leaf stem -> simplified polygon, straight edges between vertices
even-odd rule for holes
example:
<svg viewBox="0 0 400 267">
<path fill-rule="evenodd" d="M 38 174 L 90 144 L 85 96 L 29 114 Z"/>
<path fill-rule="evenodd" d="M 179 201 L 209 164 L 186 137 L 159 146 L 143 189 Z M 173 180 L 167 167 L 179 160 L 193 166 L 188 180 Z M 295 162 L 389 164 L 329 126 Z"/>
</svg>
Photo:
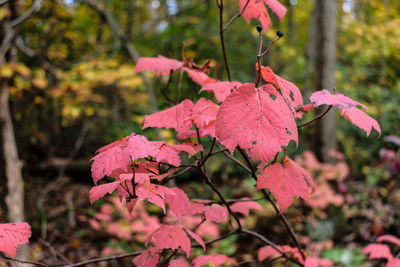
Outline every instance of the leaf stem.
<svg viewBox="0 0 400 267">
<path fill-rule="evenodd" d="M 305 126 L 309 125 L 320 119 L 329 112 L 329 110 L 334 106 L 330 105 L 324 112 L 310 120 L 310 121 L 303 123 L 297 126 L 298 129 Z"/>
</svg>

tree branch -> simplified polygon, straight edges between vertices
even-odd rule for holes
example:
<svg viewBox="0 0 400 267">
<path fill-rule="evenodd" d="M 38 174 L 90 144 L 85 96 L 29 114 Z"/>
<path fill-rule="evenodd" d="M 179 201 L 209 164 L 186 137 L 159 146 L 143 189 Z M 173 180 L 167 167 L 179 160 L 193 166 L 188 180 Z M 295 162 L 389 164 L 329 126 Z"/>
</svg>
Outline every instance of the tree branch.
<svg viewBox="0 0 400 267">
<path fill-rule="evenodd" d="M 305 126 L 309 125 L 316 121 L 320 119 L 329 112 L 329 110 L 334 106 L 330 105 L 324 112 L 310 120 L 310 121 L 303 123 L 297 126 L 298 129 Z"/>
<path fill-rule="evenodd" d="M 2 252 L 0 252 L 0 257 L 1 257 L 9 261 L 20 262 L 18 263 L 32 264 L 38 266 L 49 267 L 49 265 L 42 263 L 33 261 L 23 260 L 15 259 L 10 257 Z"/>
<path fill-rule="evenodd" d="M 250 1 L 251 0 L 247 0 L 247 1 L 244 6 L 240 12 L 239 12 L 229 20 L 225 26 L 223 27 L 223 31 L 227 30 L 227 29 L 231 24 L 234 21 L 242 15 L 247 7 Z"/>
</svg>

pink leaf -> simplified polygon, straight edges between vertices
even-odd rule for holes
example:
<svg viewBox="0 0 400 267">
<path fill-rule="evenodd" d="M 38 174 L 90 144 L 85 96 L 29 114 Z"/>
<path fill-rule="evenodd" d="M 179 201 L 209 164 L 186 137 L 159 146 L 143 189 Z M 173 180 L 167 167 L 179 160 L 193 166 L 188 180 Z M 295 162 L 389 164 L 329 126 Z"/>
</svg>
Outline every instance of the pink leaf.
<svg viewBox="0 0 400 267">
<path fill-rule="evenodd" d="M 165 214 L 165 204 L 166 192 L 168 192 L 172 189 L 159 185 L 149 184 L 143 184 L 136 187 L 136 194 L 140 200 L 145 200 L 145 199 L 154 204 L 162 208 Z"/>
<path fill-rule="evenodd" d="M 364 248 L 361 252 L 361 253 L 366 254 L 370 254 L 369 257 L 370 260 L 384 258 L 388 260 L 392 258 L 393 258 L 389 246 L 388 246 L 384 244 L 370 244 Z"/>
<path fill-rule="evenodd" d="M 30 226 L 26 222 L 22 223 L 6 223 L 0 224 L 0 251 L 5 253 L 14 258 L 16 254 L 18 245 L 24 244 L 28 242 L 31 235 Z"/>
<path fill-rule="evenodd" d="M 342 110 L 341 113 L 344 118 L 366 132 L 368 137 L 373 127 L 380 134 L 381 134 L 381 130 L 379 125 L 377 121 L 359 109 L 355 107 L 353 107 L 346 110 Z"/>
<path fill-rule="evenodd" d="M 179 221 L 181 221 L 183 216 L 185 215 L 187 210 L 190 206 L 190 203 L 188 198 L 186 194 L 180 189 L 176 187 L 172 187 L 170 192 L 166 196 L 166 202 L 169 206 L 171 212 L 177 217 Z"/>
<path fill-rule="evenodd" d="M 262 26 L 263 30 L 264 31 L 265 31 L 269 28 L 271 23 L 270 18 L 268 14 L 268 12 L 265 6 L 262 2 L 258 2 L 257 0 L 249 0 L 249 2 L 245 10 L 242 15 L 245 20 L 248 24 L 250 23 L 251 19 L 258 19 Z M 242 10 L 245 6 L 248 0 L 239 0 L 239 9 Z"/>
<path fill-rule="evenodd" d="M 237 264 L 236 261 L 229 257 L 225 255 L 219 254 L 213 254 L 211 255 L 201 255 L 195 258 L 192 262 L 194 265 L 194 267 L 201 267 L 207 264 L 208 263 L 212 263 L 215 267 L 219 267 L 220 266 L 224 263 L 232 264 L 236 265 Z"/>
<path fill-rule="evenodd" d="M 295 112 L 296 108 L 303 105 L 303 101 L 301 93 L 298 87 L 294 84 L 282 78 L 274 73 L 270 67 L 266 66 L 267 67 L 261 66 L 261 74 L 263 78 L 266 82 L 271 83 L 278 89 L 280 89 L 283 96 L 287 102 L 292 112 Z M 258 63 L 257 65 L 256 64 L 258 70 Z"/>
<path fill-rule="evenodd" d="M 149 115 L 145 116 L 143 129 L 150 127 L 171 128 L 176 129 L 178 133 L 187 133 L 193 124 L 192 120 L 184 120 L 191 115 L 193 106 L 193 102 L 187 99 L 177 105 L 159 112 Z"/>
<path fill-rule="evenodd" d="M 213 204 L 210 206 L 206 206 L 204 211 L 206 218 L 215 222 L 220 223 L 226 220 L 226 219 L 228 215 L 227 209 L 225 207 L 218 204 Z"/>
<path fill-rule="evenodd" d="M 160 253 L 159 249 L 152 247 L 138 256 L 137 256 L 131 261 L 138 267 L 156 267 L 158 263 L 160 255 Z"/>
<path fill-rule="evenodd" d="M 147 238 L 146 246 L 151 239 L 155 246 L 155 247 L 160 249 L 164 249 L 168 248 L 173 249 L 178 249 L 180 246 L 185 252 L 188 258 L 191 250 L 191 244 L 190 240 L 183 229 L 176 225 L 171 226 L 167 225 L 162 225 L 153 233 Z"/>
<path fill-rule="evenodd" d="M 168 266 L 169 267 L 190 267 L 189 263 L 187 261 L 184 257 L 180 256 L 182 257 L 178 257 L 178 258 L 171 261 L 170 262 Z"/>
<path fill-rule="evenodd" d="M 130 159 L 134 160 L 147 157 L 148 156 L 156 157 L 156 155 L 160 146 L 164 142 L 154 142 L 148 141 L 146 137 L 141 135 L 135 135 L 128 138 L 128 145 L 127 149 L 129 152 Z"/>
<path fill-rule="evenodd" d="M 267 162 L 275 157 L 275 154 L 281 151 L 282 146 L 287 146 L 291 139 L 297 142 L 298 136 L 297 127 L 292 113 L 282 97 L 272 85 L 265 85 L 259 88 L 255 88 L 253 84 L 244 84 L 225 99 L 218 112 L 216 123 L 216 133 L 218 141 L 226 146 L 232 153 L 237 145 L 248 151 L 251 158 Z"/>
<path fill-rule="evenodd" d="M 324 89 L 323 90 L 314 92 L 310 97 L 310 101 L 314 103 L 315 106 L 328 105 L 336 106 L 337 107 L 342 110 L 346 110 L 355 106 L 359 105 L 363 107 L 365 111 L 367 110 L 365 106 L 349 97 L 345 96 L 344 94 L 340 93 L 331 94 L 328 90 Z"/>
<path fill-rule="evenodd" d="M 330 267 L 334 266 L 334 264 L 331 260 L 323 258 L 319 258 L 307 257 L 306 261 L 305 262 L 305 267 L 320 267 L 318 266 L 326 267 Z"/>
<path fill-rule="evenodd" d="M 377 238 L 377 242 L 389 242 L 395 244 L 396 246 L 400 246 L 400 239 L 392 235 L 383 235 Z"/>
<path fill-rule="evenodd" d="M 201 237 L 197 234 L 188 229 L 185 229 L 188 234 L 198 243 L 202 246 L 205 251 L 206 249 L 205 244 Z"/>
<path fill-rule="evenodd" d="M 274 247 L 269 246 L 265 246 L 258 249 L 257 256 L 257 258 L 259 262 L 263 262 L 266 259 L 272 256 L 280 256 L 280 253 L 273 248 Z"/>
<path fill-rule="evenodd" d="M 215 82 L 215 80 L 211 78 L 206 74 L 205 73 L 200 71 L 194 70 L 184 67 L 183 70 L 187 72 L 189 76 L 193 81 L 194 82 L 200 85 L 206 85 L 204 84 Z"/>
<path fill-rule="evenodd" d="M 198 153 L 198 152 L 203 151 L 203 147 L 197 143 L 192 143 L 188 142 L 186 143 L 171 145 L 169 145 L 169 146 L 177 151 L 181 152 L 182 151 L 186 152 L 190 155 L 188 156 L 191 157 Z"/>
<path fill-rule="evenodd" d="M 218 102 L 223 102 L 228 95 L 229 95 L 240 86 L 242 85 L 242 83 L 235 81 L 231 82 L 226 81 L 222 82 L 208 83 L 201 88 L 200 92 L 205 91 L 214 93 L 215 96 Z"/>
<path fill-rule="evenodd" d="M 180 165 L 181 161 L 178 151 L 170 147 L 169 145 L 165 144 L 163 145 L 162 145 L 157 153 L 156 158 L 157 162 L 167 162 L 177 167 Z"/>
<path fill-rule="evenodd" d="M 128 145 L 128 141 L 129 137 L 136 135 L 134 133 L 130 136 L 128 136 L 118 141 L 112 143 L 101 148 L 96 152 L 97 154 L 90 160 L 93 161 L 91 168 L 92 176 L 95 184 L 106 175 L 110 176 L 114 170 L 120 169 L 124 171 L 128 171 L 130 161 L 128 153 L 125 149 Z"/>
<path fill-rule="evenodd" d="M 258 249 L 257 257 L 259 262 L 261 262 L 270 257 L 275 256 L 281 256 L 281 254 L 274 248 L 270 246 L 265 246 Z M 292 248 L 292 247 L 288 245 L 285 245 L 281 246 L 277 246 L 278 249 L 284 253 L 290 253 L 294 256 L 302 263 L 303 261 L 302 256 L 298 250 L 297 248 Z"/>
<path fill-rule="evenodd" d="M 400 265 L 400 259 L 396 258 L 390 258 L 392 259 L 388 259 L 388 261 L 386 265 L 386 267 L 399 267 Z"/>
<path fill-rule="evenodd" d="M 249 216 L 250 209 L 254 209 L 263 211 L 263 207 L 257 202 L 253 201 L 249 199 L 248 201 L 243 201 L 237 202 L 230 206 L 231 210 L 234 212 L 242 213 L 243 215 L 248 216 Z M 240 198 L 243 200 L 247 199 L 249 198 Z"/>
<path fill-rule="evenodd" d="M 90 198 L 90 202 L 91 204 L 102 197 L 108 193 L 109 194 L 110 194 L 117 188 L 120 183 L 120 181 L 115 181 L 117 182 L 108 183 L 92 187 L 92 188 L 89 192 Z"/>
<path fill-rule="evenodd" d="M 282 21 L 285 15 L 287 10 L 286 7 L 281 4 L 281 3 L 276 0 L 259 0 L 261 1 L 268 5 L 275 14 L 279 17 L 280 21 Z"/>
<path fill-rule="evenodd" d="M 156 71 L 156 75 L 158 76 L 163 75 L 168 75 L 171 71 L 175 71 L 183 66 L 183 62 L 174 59 L 170 59 L 159 55 L 158 58 L 148 57 L 143 57 L 138 60 L 136 66 L 136 73 L 142 72 L 145 71 Z"/>
<path fill-rule="evenodd" d="M 283 165 L 279 163 L 274 163 L 263 170 L 262 175 L 258 177 L 257 185 L 257 189 L 261 189 L 268 188 L 274 195 L 280 207 L 280 212 L 282 212 L 289 207 L 293 200 L 294 195 L 300 197 L 307 201 L 310 201 L 310 191 L 314 191 L 315 186 L 308 172 L 289 158 L 285 157 Z"/>
</svg>

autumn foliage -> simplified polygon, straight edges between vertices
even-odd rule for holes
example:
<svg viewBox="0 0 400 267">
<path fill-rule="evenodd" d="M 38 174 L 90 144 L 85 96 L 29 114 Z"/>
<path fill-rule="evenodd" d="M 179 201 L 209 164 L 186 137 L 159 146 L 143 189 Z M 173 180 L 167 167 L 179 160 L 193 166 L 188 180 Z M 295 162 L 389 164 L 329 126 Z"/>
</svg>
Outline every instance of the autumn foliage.
<svg viewBox="0 0 400 267">
<path fill-rule="evenodd" d="M 364 105 L 338 92 L 324 89 L 313 93 L 309 103 L 304 103 L 301 92 L 297 86 L 274 73 L 270 67 L 257 64 L 256 70 L 265 84 L 247 83 L 240 81 L 221 81 L 208 76 L 209 67 L 200 68 L 190 59 L 177 60 L 161 56 L 155 57 L 143 57 L 137 62 L 136 73 L 154 71 L 157 76 L 171 75 L 175 72 L 186 72 L 192 81 L 198 85 L 198 92 L 209 92 L 209 100 L 203 97 L 196 101 L 186 99 L 167 109 L 145 116 L 142 128 L 163 128 L 174 129 L 180 142 L 174 144 L 158 140 L 149 140 L 143 135 L 134 133 L 99 149 L 92 159 L 91 172 L 95 186 L 90 190 L 90 203 L 94 202 L 116 191 L 121 205 L 127 208 L 132 228 L 143 233 L 139 239 L 147 245 L 147 249 L 132 260 L 135 265 L 149 267 L 161 264 L 172 266 L 202 266 L 210 261 L 216 266 L 223 264 L 237 265 L 236 259 L 220 254 L 208 254 L 207 246 L 220 239 L 236 234 L 243 234 L 258 239 L 264 244 L 254 256 L 259 262 L 268 261 L 275 258 L 282 259 L 305 266 L 334 266 L 330 260 L 307 255 L 292 235 L 291 246 L 287 244 L 277 245 L 258 233 L 246 228 L 239 216 L 248 216 L 251 210 L 263 211 L 263 207 L 255 200 L 247 197 L 234 200 L 225 199 L 205 167 L 208 161 L 218 154 L 225 155 L 250 173 L 257 183 L 256 187 L 273 206 L 279 218 L 296 198 L 301 198 L 307 203 L 317 206 L 311 195 L 320 189 L 306 169 L 290 158 L 286 149 L 291 142 L 298 146 L 300 128 L 313 122 L 301 122 L 302 114 L 318 107 L 336 108 L 344 118 L 366 132 L 367 137 L 373 128 L 380 133 L 379 124 L 367 114 Z M 239 0 L 239 9 L 244 11 L 242 15 L 247 22 L 254 18 L 259 20 L 265 32 L 271 24 L 266 5 L 282 20 L 287 10 L 278 0 Z M 189 171 L 196 171 L 216 195 L 216 199 L 192 199 L 182 187 L 170 186 L 168 182 Z M 29 226 L 25 223 L 15 224 L 0 224 L 0 250 L 14 258 L 16 251 L 16 246 L 27 242 L 30 235 Z M 399 240 L 391 236 L 383 236 L 374 244 L 367 246 L 362 252 L 370 255 L 370 259 L 383 258 L 388 259 L 388 266 L 396 266 L 398 260 L 393 257 L 388 246 L 381 243 L 388 242 L 399 246 Z M 168 219 L 160 221 L 145 213 L 144 201 L 159 207 Z M 118 232 L 122 236 L 129 238 L 131 231 L 123 233 L 108 219 L 110 215 L 105 209 L 101 218 L 106 221 L 110 231 Z M 202 247 L 205 254 L 191 259 L 192 246 Z M 214 239 L 205 240 L 205 227 L 214 230 Z M 220 233 L 217 226 L 227 222 L 231 231 Z M 244 163 L 234 158 L 235 150 L 243 157 Z M 100 228 L 99 220 L 91 220 L 93 228 Z M 207 147 L 203 146 L 205 139 L 212 143 Z M 187 159 L 182 161 L 183 153 Z"/>
</svg>

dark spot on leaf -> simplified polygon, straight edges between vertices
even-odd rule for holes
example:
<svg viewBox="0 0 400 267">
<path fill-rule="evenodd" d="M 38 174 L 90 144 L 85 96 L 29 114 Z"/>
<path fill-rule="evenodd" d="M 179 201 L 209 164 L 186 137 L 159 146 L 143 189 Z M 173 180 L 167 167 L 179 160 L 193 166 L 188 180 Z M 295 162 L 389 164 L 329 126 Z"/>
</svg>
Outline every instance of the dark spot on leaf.
<svg viewBox="0 0 400 267">
<path fill-rule="evenodd" d="M 285 129 L 287 134 L 292 135 L 292 134 L 286 127 Z"/>
<path fill-rule="evenodd" d="M 271 94 L 269 95 L 272 100 L 275 101 L 276 98 L 278 98 L 274 95 Z"/>
<path fill-rule="evenodd" d="M 294 102 L 295 100 L 294 101 L 294 96 L 293 91 L 290 91 L 290 94 L 289 94 L 292 101 Z"/>
</svg>

